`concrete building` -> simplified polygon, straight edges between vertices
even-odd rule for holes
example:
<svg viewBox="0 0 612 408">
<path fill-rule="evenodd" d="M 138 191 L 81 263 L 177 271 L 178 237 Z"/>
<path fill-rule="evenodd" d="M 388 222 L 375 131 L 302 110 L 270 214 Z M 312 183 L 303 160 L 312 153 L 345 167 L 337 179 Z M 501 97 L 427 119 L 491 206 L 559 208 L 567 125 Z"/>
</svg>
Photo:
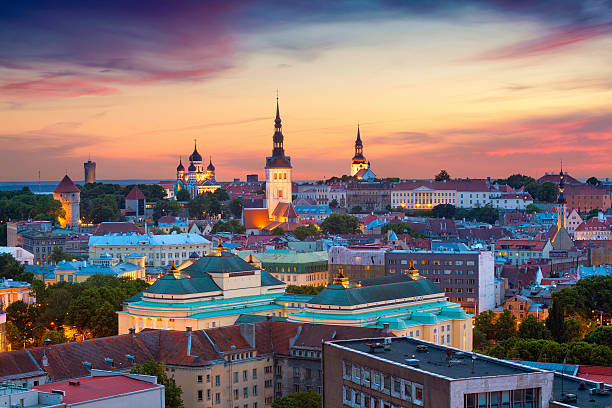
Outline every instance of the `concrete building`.
<svg viewBox="0 0 612 408">
<path fill-rule="evenodd" d="M 595 187 L 589 184 L 575 185 L 570 184 L 565 187 L 565 195 L 567 202 L 567 206 L 570 208 L 575 208 L 581 212 L 587 212 L 593 209 L 598 209 L 604 211 L 604 212 L 611 208 L 611 202 L 610 193 L 604 189 Z"/>
<path fill-rule="evenodd" d="M 78 228 L 80 224 L 80 190 L 72 181 L 68 175 L 65 175 L 61 182 L 57 185 L 53 192 L 53 198 L 60 201 L 65 212 L 65 216 L 58 219 L 62 228 Z"/>
<path fill-rule="evenodd" d="M 409 336 L 426 340 L 439 344 L 447 344 L 468 351 L 472 349 L 472 315 L 468 315 L 457 303 L 449 302 L 444 293 L 430 282 L 413 273 L 400 275 L 365 279 L 351 286 L 346 278 L 339 274 L 331 285 L 307 302 L 304 309 L 287 317 L 290 322 L 327 324 L 377 328 L 383 328 L 398 336 Z"/>
<path fill-rule="evenodd" d="M 487 181 L 488 180 L 476 179 L 473 180 L 467 179 L 452 180 L 456 187 L 457 196 L 456 207 L 461 208 L 466 208 L 483 207 L 491 203 L 491 195 L 493 194 Z"/>
<path fill-rule="evenodd" d="M 531 315 L 535 317 L 539 320 L 544 320 L 548 315 L 548 308 L 542 304 L 537 304 L 531 299 L 521 295 L 514 295 L 506 300 L 504 303 L 503 309 L 509 310 L 516 318 L 519 323 L 527 317 Z"/>
<path fill-rule="evenodd" d="M 0 353 L 6 351 L 7 351 L 7 347 L 6 328 L 6 312 L 0 310 Z"/>
<path fill-rule="evenodd" d="M 30 283 L 24 282 L 14 281 L 11 279 L 2 278 L 0 281 L 0 308 L 6 309 L 11 303 L 18 301 L 22 301 L 29 304 L 33 304 L 36 302 L 36 298 L 32 292 Z"/>
<path fill-rule="evenodd" d="M 183 330 L 192 326 L 195 330 L 232 325 L 243 314 L 284 317 L 300 309 L 312 297 L 285 294 L 285 284 L 259 268 L 228 252 L 222 247 L 217 247 L 214 253 L 201 257 L 196 262 L 189 261 L 183 269 L 173 269 L 159 279 L 139 296 L 125 302 L 123 310 L 119 312 L 119 333 L 127 333 L 131 327 L 139 331 L 148 328 Z"/>
<path fill-rule="evenodd" d="M 288 250 L 278 250 L 276 251 L 268 251 L 261 253 L 253 253 L 250 251 L 243 251 L 238 254 L 243 258 L 248 261 L 249 256 L 254 256 L 261 265 L 262 269 L 270 273 L 272 276 L 289 285 L 297 285 L 318 286 L 328 284 L 328 251 L 306 252 L 302 253 Z"/>
<path fill-rule="evenodd" d="M 70 408 L 74 407 L 85 408 L 103 408 L 107 407 L 120 408 L 146 407 L 159 408 L 165 408 L 165 387 L 161 384 L 157 384 L 157 377 L 153 376 L 111 372 L 99 370 L 91 370 L 91 376 L 39 385 L 35 386 L 33 390 L 50 395 L 60 397 L 60 403 L 52 406 Z"/>
<path fill-rule="evenodd" d="M 525 210 L 529 204 L 533 204 L 533 199 L 529 193 L 491 193 L 490 200 L 492 207 L 494 208 L 506 210 Z"/>
<path fill-rule="evenodd" d="M 35 230 L 23 230 L 21 234 L 23 249 L 34 255 L 34 263 L 37 265 L 47 265 L 52 263 L 50 257 L 55 247 L 65 250 L 67 236 L 63 234 L 58 234 L 51 232 L 46 232 Z"/>
<path fill-rule="evenodd" d="M 460 304 L 468 312 L 478 314 L 487 310 L 492 310 L 501 299 L 496 299 L 494 264 L 494 257 L 491 251 L 454 250 L 439 250 L 433 251 L 417 250 L 393 250 L 385 253 L 385 259 L 386 275 L 392 275 L 405 274 L 412 266 L 418 270 L 420 275 L 444 291 L 449 300 Z"/>
<path fill-rule="evenodd" d="M 23 246 L 23 242 L 21 232 L 30 229 L 39 231 L 44 232 L 50 232 L 53 226 L 50 221 L 8 221 L 7 224 L 7 247 L 18 247 Z"/>
<path fill-rule="evenodd" d="M 359 340 L 331 341 L 323 343 L 324 391 L 324 407 L 373 407 L 474 408 L 487 407 L 554 408 L 569 407 L 596 408 L 609 406 L 612 402 L 609 386 L 578 378 L 477 354 L 465 353 L 457 349 L 410 338 L 372 338 Z"/>
<path fill-rule="evenodd" d="M 145 255 L 148 266 L 168 266 L 174 263 L 179 264 L 188 259 L 193 252 L 201 256 L 211 251 L 212 243 L 200 235 L 196 234 L 184 233 L 186 234 L 154 235 L 115 235 L 91 236 L 89 240 L 89 258 L 98 258 L 106 253 L 113 257 L 124 259 L 129 255 L 136 254 Z"/>
<path fill-rule="evenodd" d="M 94 162 L 90 160 L 88 160 L 88 161 L 84 163 L 84 182 L 85 184 L 90 183 L 95 183 L 96 181 L 96 162 Z"/>
<path fill-rule="evenodd" d="M 502 240 L 498 240 L 495 244 L 495 256 L 504 258 L 514 265 L 518 265 L 526 263 L 532 259 L 549 258 L 550 252 L 553 248 L 550 241 L 538 240 L 516 240 L 504 239 Z"/>
<path fill-rule="evenodd" d="M 25 265 L 34 265 L 34 255 L 28 251 L 22 248 L 18 247 L 0 247 L 0 255 L 9 254 L 18 262 Z"/>
<path fill-rule="evenodd" d="M 89 262 L 85 261 L 75 261 L 69 262 L 63 261 L 58 264 L 54 270 L 55 283 L 63 282 L 78 283 L 84 282 L 91 277 L 95 275 L 104 275 L 113 276 L 118 278 L 139 279 L 145 280 L 145 257 L 138 254 L 129 255 L 125 258 L 126 262 L 120 262 L 118 258 L 113 258 L 107 254 L 103 254 L 100 258 L 93 259 Z"/>
<path fill-rule="evenodd" d="M 145 217 L 146 202 L 146 198 L 136 184 L 130 191 L 125 198 L 125 215 L 132 218 L 136 221 L 142 221 Z"/>
<path fill-rule="evenodd" d="M 385 255 L 386 249 L 354 249 L 341 246 L 331 246 L 328 251 L 328 267 L 329 273 L 328 278 L 330 283 L 340 272 L 351 282 L 357 281 L 363 279 L 385 276 Z"/>
<path fill-rule="evenodd" d="M 455 206 L 457 193 L 455 185 L 451 182 L 427 180 L 413 180 L 395 184 L 391 191 L 391 204 L 392 208 L 427 209 L 431 209 L 437 205 L 442 204 L 450 204 Z"/>
<path fill-rule="evenodd" d="M 612 232 L 610 228 L 606 223 L 602 221 L 597 218 L 592 218 L 581 223 L 574 231 L 574 240 L 608 240 L 612 239 Z"/>
<path fill-rule="evenodd" d="M 386 182 L 356 182 L 348 184 L 346 191 L 346 208 L 350 210 L 356 207 L 360 207 L 362 212 L 367 213 L 375 211 L 386 211 L 391 205 L 391 184 Z"/>
</svg>

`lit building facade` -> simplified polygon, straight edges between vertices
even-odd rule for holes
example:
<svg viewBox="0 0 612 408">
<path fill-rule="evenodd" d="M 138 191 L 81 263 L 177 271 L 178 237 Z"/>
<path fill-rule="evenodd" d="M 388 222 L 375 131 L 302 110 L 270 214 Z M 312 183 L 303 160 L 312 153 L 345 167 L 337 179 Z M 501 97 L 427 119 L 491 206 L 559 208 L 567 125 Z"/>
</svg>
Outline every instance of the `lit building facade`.
<svg viewBox="0 0 612 408">
<path fill-rule="evenodd" d="M 177 168 L 177 179 L 174 190 L 174 196 L 179 191 L 184 189 L 188 191 L 193 198 L 206 192 L 212 192 L 221 187 L 216 183 L 215 176 L 215 167 L 212 163 L 212 159 L 210 158 L 208 166 L 204 167 L 201 154 L 197 151 L 197 143 L 195 143 L 193 152 L 189 157 L 189 165 L 186 171 L 181 159 Z"/>
<path fill-rule="evenodd" d="M 357 135 L 355 142 L 355 153 L 352 159 L 350 173 L 351 176 L 355 176 L 359 171 L 368 169 L 369 165 L 363 153 L 363 143 L 361 139 L 359 125 Z"/>
<path fill-rule="evenodd" d="M 456 198 L 457 192 L 454 184 L 448 182 L 432 181 L 433 180 L 421 181 L 414 180 L 412 181 L 398 183 L 394 185 L 391 191 L 391 204 L 392 208 L 430 209 L 440 204 L 447 204 L 456 205 Z"/>
<path fill-rule="evenodd" d="M 72 181 L 68 175 L 66 175 L 53 191 L 53 198 L 61 202 L 63 210 L 65 211 L 65 216 L 58 219 L 62 228 L 79 228 L 80 212 L 80 190 Z"/>
<path fill-rule="evenodd" d="M 285 294 L 285 284 L 259 268 L 236 255 L 228 252 L 223 247 L 216 247 L 215 252 L 201 258 L 182 269 L 173 269 L 144 291 L 141 298 L 126 302 L 124 310 L 119 312 L 119 334 L 126 334 L 130 328 L 140 331 L 146 328 L 184 330 L 188 327 L 198 330 L 233 325 L 242 314 L 284 317 L 299 310 L 312 297 Z"/>
<path fill-rule="evenodd" d="M 472 351 L 472 315 L 467 314 L 458 303 L 449 302 L 444 292 L 429 281 L 419 277 L 416 273 L 365 279 L 352 286 L 342 274 L 338 274 L 333 283 L 307 302 L 304 309 L 287 317 L 290 322 L 344 325 L 387 329 L 397 336 L 409 336 L 438 344 L 447 345 L 468 351 Z"/>
<path fill-rule="evenodd" d="M 188 259 L 194 252 L 199 256 L 209 253 L 212 247 L 212 243 L 198 234 L 190 233 L 182 234 L 158 235 L 113 235 L 91 236 L 89 240 L 89 258 L 100 258 L 104 253 L 119 259 L 125 259 L 132 254 L 139 254 L 146 257 L 147 266 L 167 266 L 173 263 L 179 264 Z"/>
</svg>

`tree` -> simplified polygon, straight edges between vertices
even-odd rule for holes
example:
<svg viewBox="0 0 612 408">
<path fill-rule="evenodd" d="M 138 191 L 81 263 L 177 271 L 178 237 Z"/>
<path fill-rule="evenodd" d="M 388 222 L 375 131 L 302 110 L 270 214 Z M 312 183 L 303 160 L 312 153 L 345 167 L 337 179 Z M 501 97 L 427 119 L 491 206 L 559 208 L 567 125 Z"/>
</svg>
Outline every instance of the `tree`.
<svg viewBox="0 0 612 408">
<path fill-rule="evenodd" d="M 15 326 L 13 335 L 18 331 L 22 337 L 18 339 L 12 339 L 11 344 L 16 347 L 23 346 L 23 338 L 28 339 L 33 339 L 35 331 L 37 328 L 37 322 L 38 310 L 35 305 L 30 305 L 20 300 L 12 303 L 6 308 L 6 316 L 7 322 Z"/>
<path fill-rule="evenodd" d="M 62 261 L 71 261 L 75 258 L 74 257 L 68 254 L 60 247 L 54 247 L 53 250 L 52 254 L 49 256 L 50 260 L 56 264 Z"/>
<path fill-rule="evenodd" d="M 319 231 L 315 225 L 309 224 L 310 225 L 303 226 L 299 226 L 294 229 L 293 234 L 295 237 L 301 241 L 304 241 L 307 237 L 314 236 L 318 236 L 320 232 Z"/>
<path fill-rule="evenodd" d="M 301 392 L 290 394 L 284 397 L 275 399 L 272 404 L 272 408 L 322 408 L 322 399 L 320 395 L 312 390 L 310 390 L 306 392 Z"/>
<path fill-rule="evenodd" d="M 526 339 L 551 339 L 552 337 L 550 332 L 543 323 L 539 321 L 535 316 L 529 315 L 520 323 L 518 333 L 518 337 Z"/>
<path fill-rule="evenodd" d="M 210 233 L 225 232 L 230 232 L 236 234 L 242 234 L 246 232 L 245 226 L 241 224 L 239 220 L 233 219 L 226 222 L 218 221 L 213 227 Z"/>
<path fill-rule="evenodd" d="M 232 200 L 231 200 L 228 205 L 227 204 L 228 209 L 234 218 L 240 218 L 242 214 L 243 206 L 243 202 L 241 198 L 237 198 Z"/>
<path fill-rule="evenodd" d="M 595 177 L 594 176 L 589 178 L 586 181 L 587 184 L 590 184 L 594 186 L 599 186 L 603 183 Z"/>
<path fill-rule="evenodd" d="M 329 203 L 329 207 L 332 209 L 335 209 L 339 207 L 339 204 L 337 200 L 336 199 L 332 199 Z"/>
<path fill-rule="evenodd" d="M 541 212 L 541 209 L 536 205 L 532 203 L 531 203 L 526 206 L 526 213 L 532 214 L 537 212 Z"/>
<path fill-rule="evenodd" d="M 64 343 L 68 341 L 68 340 L 62 331 L 50 330 L 46 330 L 43 334 L 42 339 L 44 340 L 49 339 L 52 345 Z"/>
<path fill-rule="evenodd" d="M 276 227 L 271 231 L 272 235 L 276 235 L 281 236 L 285 234 L 287 232 L 281 227 Z"/>
<path fill-rule="evenodd" d="M 451 204 L 438 204 L 432 208 L 432 216 L 436 218 L 452 218 L 455 216 L 455 212 L 456 208 Z"/>
<path fill-rule="evenodd" d="M 0 221 L 0 246 L 7 246 L 7 224 L 3 222 Z"/>
<path fill-rule="evenodd" d="M 131 369 L 130 372 L 136 374 L 140 374 L 156 376 L 158 384 L 164 385 L 165 389 L 165 408 L 183 408 L 182 391 L 180 386 L 176 385 L 174 378 L 168 377 L 165 371 L 165 366 L 153 360 L 151 360 L 136 366 Z"/>
<path fill-rule="evenodd" d="M 176 200 L 182 202 L 186 202 L 190 200 L 191 198 L 191 196 L 189 192 L 185 189 L 182 189 L 178 191 L 175 196 Z"/>
<path fill-rule="evenodd" d="M 505 339 L 515 337 L 517 332 L 516 325 L 516 317 L 508 310 L 504 310 L 498 317 L 496 322 L 494 326 L 496 333 L 496 337 L 499 341 L 499 339 Z"/>
<path fill-rule="evenodd" d="M 7 253 L 0 255 L 0 279 L 4 278 L 8 279 L 12 279 L 16 281 L 28 282 L 30 283 L 33 281 L 34 277 L 33 273 L 25 271 L 25 266 L 19 263 L 11 254 Z"/>
<path fill-rule="evenodd" d="M 558 186 L 551 182 L 546 182 L 542 184 L 538 193 L 538 199 L 542 201 L 549 202 L 556 202 L 559 192 Z"/>
<path fill-rule="evenodd" d="M 593 218 L 597 217 L 599 213 L 599 209 L 595 209 L 596 208 L 589 210 L 589 211 L 586 217 L 587 220 Z"/>
<path fill-rule="evenodd" d="M 514 174 L 503 180 L 498 180 L 498 184 L 506 184 L 515 189 L 519 189 L 532 182 L 536 182 L 536 180 L 531 177 L 520 174 Z"/>
<path fill-rule="evenodd" d="M 448 181 L 450 180 L 450 176 L 447 171 L 443 169 L 435 176 L 435 181 Z"/>
<path fill-rule="evenodd" d="M 495 313 L 489 310 L 478 314 L 475 318 L 475 329 L 477 329 L 486 336 L 487 340 L 491 340 L 495 339 L 496 332 L 495 323 Z"/>
<path fill-rule="evenodd" d="M 324 233 L 329 234 L 349 234 L 356 233 L 360 232 L 359 225 L 359 221 L 357 218 L 347 214 L 330 214 L 321 224 L 321 229 Z"/>
<path fill-rule="evenodd" d="M 153 213 L 153 218 L 156 223 L 161 217 L 166 216 L 178 216 L 182 208 L 182 207 L 178 202 L 166 200 L 165 199 L 157 202 L 154 208 Z M 188 205 L 192 204 L 190 202 Z M 191 216 L 191 210 L 190 213 Z"/>
<path fill-rule="evenodd" d="M 545 322 L 546 327 L 548 328 L 552 336 L 552 338 L 558 342 L 562 342 L 564 338 L 564 328 L 565 330 L 564 321 L 564 310 L 562 305 L 560 301 L 555 299 L 555 295 L 558 295 L 553 293 L 551 306 L 549 309 L 549 314 Z"/>
<path fill-rule="evenodd" d="M 230 199 L 229 195 L 225 189 L 219 188 L 214 191 L 213 196 L 219 201 L 227 201 Z"/>
<path fill-rule="evenodd" d="M 477 328 L 473 328 L 473 348 L 476 350 L 483 350 L 488 346 L 488 342 L 487 337 L 484 333 Z"/>
<path fill-rule="evenodd" d="M 589 333 L 584 337 L 584 341 L 590 343 L 609 346 L 607 347 L 612 347 L 612 326 L 600 326 L 594 330 Z"/>
<path fill-rule="evenodd" d="M 565 343 L 574 342 L 581 340 L 584 336 L 586 329 L 585 325 L 579 320 L 571 318 L 564 320 L 564 335 L 563 340 Z"/>
</svg>

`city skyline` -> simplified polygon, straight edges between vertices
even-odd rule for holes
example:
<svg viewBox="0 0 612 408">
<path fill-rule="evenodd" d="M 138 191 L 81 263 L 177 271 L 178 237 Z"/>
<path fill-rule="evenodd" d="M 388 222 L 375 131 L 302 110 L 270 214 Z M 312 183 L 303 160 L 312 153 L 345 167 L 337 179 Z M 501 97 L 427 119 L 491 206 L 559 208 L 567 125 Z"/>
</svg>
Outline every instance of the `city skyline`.
<svg viewBox="0 0 612 408">
<path fill-rule="evenodd" d="M 560 159 L 573 177 L 609 177 L 612 131 L 609 59 L 612 55 L 612 8 L 604 3 L 545 2 L 537 3 L 470 1 L 457 5 L 453 2 L 398 4 L 390 2 L 365 2 L 360 5 L 314 3 L 308 8 L 274 2 L 187 3 L 175 8 L 163 2 L 129 6 L 100 2 L 87 8 L 68 2 L 60 7 L 45 1 L 32 4 L 11 4 L 4 13 L 0 27 L 0 142 L 3 146 L 0 181 L 36 180 L 38 168 L 44 180 L 60 179 L 66 172 L 79 181 L 88 157 L 97 162 L 98 179 L 173 179 L 180 156 L 185 164 L 196 137 L 203 158 L 211 156 L 220 181 L 255 173 L 260 175 L 271 150 L 277 88 L 287 154 L 291 156 L 296 180 L 348 175 L 359 122 L 366 156 L 378 177 L 431 178 L 443 167 L 454 177 L 505 177 L 518 171 L 535 177 L 558 169 Z"/>
</svg>

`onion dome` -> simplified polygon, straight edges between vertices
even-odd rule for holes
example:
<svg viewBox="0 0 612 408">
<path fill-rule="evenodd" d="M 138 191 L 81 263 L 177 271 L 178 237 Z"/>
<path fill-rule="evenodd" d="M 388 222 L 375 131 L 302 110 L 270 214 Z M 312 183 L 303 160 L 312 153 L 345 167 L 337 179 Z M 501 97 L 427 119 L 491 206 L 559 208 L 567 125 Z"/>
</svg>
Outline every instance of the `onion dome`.
<svg viewBox="0 0 612 408">
<path fill-rule="evenodd" d="M 215 167 L 212 163 L 212 159 L 210 159 L 209 164 L 207 167 L 207 170 L 210 171 L 215 171 Z"/>
<path fill-rule="evenodd" d="M 185 169 L 182 163 L 182 159 L 181 159 L 178 166 L 177 167 L 177 172 L 180 172 L 185 170 Z"/>
<path fill-rule="evenodd" d="M 189 160 L 193 162 L 200 162 L 202 161 L 202 157 L 197 150 L 197 146 L 194 142 L 194 149 L 193 153 L 189 156 Z"/>
<path fill-rule="evenodd" d="M 193 161 L 188 168 L 189 173 L 190 172 L 194 172 L 196 171 L 196 167 L 193 163 Z"/>
</svg>

